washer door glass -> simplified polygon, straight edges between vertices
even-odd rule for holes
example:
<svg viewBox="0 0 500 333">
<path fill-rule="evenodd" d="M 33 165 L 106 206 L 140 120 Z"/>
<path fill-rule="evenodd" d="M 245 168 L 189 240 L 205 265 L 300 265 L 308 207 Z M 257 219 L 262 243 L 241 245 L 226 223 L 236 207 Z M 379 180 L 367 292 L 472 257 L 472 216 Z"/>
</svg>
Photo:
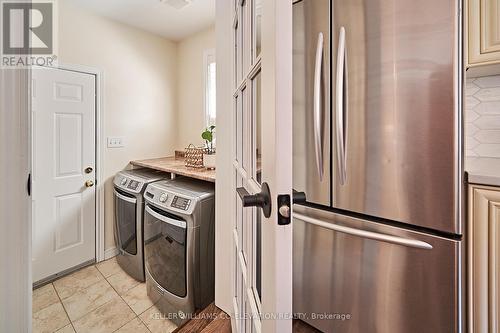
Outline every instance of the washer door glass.
<svg viewBox="0 0 500 333">
<path fill-rule="evenodd" d="M 137 199 L 134 197 L 120 191 L 119 193 L 115 188 L 114 194 L 115 208 L 115 235 L 118 246 L 124 251 L 132 255 L 137 255 L 137 227 L 136 223 L 137 213 Z"/>
<path fill-rule="evenodd" d="M 146 205 L 145 222 L 145 261 L 146 267 L 149 273 L 153 278 L 162 288 L 175 295 L 181 297 L 185 297 L 187 292 L 186 289 L 186 238 L 187 232 L 185 220 L 177 216 L 168 213 L 150 205 Z"/>
</svg>

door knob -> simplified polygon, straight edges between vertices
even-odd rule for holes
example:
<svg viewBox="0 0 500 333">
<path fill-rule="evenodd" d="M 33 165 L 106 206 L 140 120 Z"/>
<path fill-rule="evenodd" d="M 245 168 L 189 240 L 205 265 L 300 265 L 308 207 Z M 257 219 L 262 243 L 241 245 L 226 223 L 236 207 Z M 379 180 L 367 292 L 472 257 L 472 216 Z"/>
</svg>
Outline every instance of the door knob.
<svg viewBox="0 0 500 333">
<path fill-rule="evenodd" d="M 89 167 L 85 168 L 85 173 L 88 174 L 92 172 L 93 170 L 93 168 L 92 167 Z"/>
<path fill-rule="evenodd" d="M 85 186 L 87 187 L 91 187 L 94 186 L 94 182 L 92 180 L 88 180 L 85 182 Z"/>
<path fill-rule="evenodd" d="M 236 190 L 242 201 L 243 207 L 258 207 L 262 208 L 264 216 L 267 218 L 269 218 L 271 214 L 271 199 L 270 192 L 268 184 L 264 182 L 261 187 L 261 192 L 253 195 L 250 195 L 247 190 L 243 187 L 237 188 Z"/>
</svg>

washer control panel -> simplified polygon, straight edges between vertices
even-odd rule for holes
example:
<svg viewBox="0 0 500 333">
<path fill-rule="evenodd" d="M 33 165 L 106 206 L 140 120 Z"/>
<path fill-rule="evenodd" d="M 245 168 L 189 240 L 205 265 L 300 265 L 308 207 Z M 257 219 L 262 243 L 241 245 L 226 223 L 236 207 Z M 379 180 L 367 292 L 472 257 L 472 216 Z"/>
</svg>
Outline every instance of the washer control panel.
<svg viewBox="0 0 500 333">
<path fill-rule="evenodd" d="M 178 196 L 174 196 L 173 200 L 172 198 L 171 207 L 172 207 L 186 211 L 187 210 L 188 210 L 191 200 L 181 197 Z"/>
</svg>

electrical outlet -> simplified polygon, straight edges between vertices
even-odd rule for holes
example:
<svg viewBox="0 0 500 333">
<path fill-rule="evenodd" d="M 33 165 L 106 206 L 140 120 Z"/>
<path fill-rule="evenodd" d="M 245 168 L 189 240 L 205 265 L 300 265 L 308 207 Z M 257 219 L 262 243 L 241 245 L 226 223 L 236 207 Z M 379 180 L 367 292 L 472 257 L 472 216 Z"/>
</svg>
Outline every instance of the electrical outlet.
<svg viewBox="0 0 500 333">
<path fill-rule="evenodd" d="M 123 137 L 108 137 L 107 140 L 107 147 L 110 148 L 117 148 L 124 147 L 124 141 Z"/>
</svg>

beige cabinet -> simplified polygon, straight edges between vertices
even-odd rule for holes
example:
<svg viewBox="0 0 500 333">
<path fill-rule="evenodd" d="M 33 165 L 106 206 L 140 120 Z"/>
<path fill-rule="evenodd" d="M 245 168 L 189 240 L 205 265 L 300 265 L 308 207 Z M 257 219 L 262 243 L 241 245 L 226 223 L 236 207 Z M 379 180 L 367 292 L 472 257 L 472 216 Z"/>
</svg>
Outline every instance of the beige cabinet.
<svg viewBox="0 0 500 333">
<path fill-rule="evenodd" d="M 466 63 L 467 67 L 473 67 L 483 65 L 487 65 L 500 64 L 500 0 L 466 0 L 466 12 L 465 10 L 467 44 L 466 55 Z"/>
<path fill-rule="evenodd" d="M 469 186 L 469 193 L 468 264 L 469 298 L 469 331 L 474 333 L 499 332 L 500 328 L 500 188 L 477 186 Z"/>
</svg>

